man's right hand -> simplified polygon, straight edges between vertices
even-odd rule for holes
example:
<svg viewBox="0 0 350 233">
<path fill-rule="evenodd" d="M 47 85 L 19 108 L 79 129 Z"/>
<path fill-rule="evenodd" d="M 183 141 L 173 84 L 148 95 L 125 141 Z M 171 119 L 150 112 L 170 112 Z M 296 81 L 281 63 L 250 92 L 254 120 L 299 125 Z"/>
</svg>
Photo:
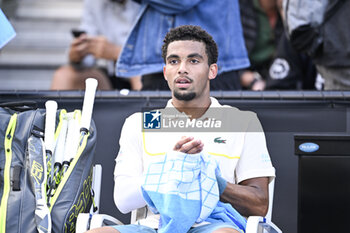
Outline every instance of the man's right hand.
<svg viewBox="0 0 350 233">
<path fill-rule="evenodd" d="M 83 34 L 78 37 L 73 39 L 73 40 L 70 47 L 69 56 L 69 60 L 72 62 L 77 63 L 81 61 L 88 53 L 88 38 L 86 34 Z"/>
<path fill-rule="evenodd" d="M 192 137 L 184 136 L 175 144 L 174 149 L 174 151 L 177 151 L 188 154 L 193 154 L 200 153 L 203 149 L 204 145 L 201 140 L 196 140 Z"/>
</svg>

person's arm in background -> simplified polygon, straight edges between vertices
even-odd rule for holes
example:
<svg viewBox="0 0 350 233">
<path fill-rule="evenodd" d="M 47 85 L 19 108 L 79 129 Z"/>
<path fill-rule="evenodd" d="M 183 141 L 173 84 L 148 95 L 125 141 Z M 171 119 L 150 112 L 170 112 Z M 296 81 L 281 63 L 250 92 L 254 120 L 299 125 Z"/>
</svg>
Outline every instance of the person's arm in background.
<svg viewBox="0 0 350 233">
<path fill-rule="evenodd" d="M 266 83 L 258 72 L 249 70 L 243 70 L 239 71 L 240 80 L 242 87 L 243 87 L 248 90 L 259 91 L 261 91 L 265 89 Z"/>
<path fill-rule="evenodd" d="M 281 36 L 278 43 L 276 52 L 273 60 L 269 69 L 269 73 L 267 79 L 266 89 L 268 90 L 297 89 L 295 90 L 306 89 L 315 89 L 315 86 L 317 74 L 316 68 L 311 59 L 307 54 L 297 51 L 292 45 L 285 32 Z M 284 12 L 282 6 L 282 0 L 278 0 L 277 3 L 279 11 L 284 20 Z M 322 86 L 321 82 L 318 84 Z"/>
<path fill-rule="evenodd" d="M 94 56 L 94 58 L 98 58 L 116 61 L 118 58 L 122 47 L 116 45 L 112 43 L 104 36 L 91 36 L 84 33 L 77 38 L 74 38 L 70 46 L 69 53 L 69 58 L 70 62 L 77 63 L 81 62 L 86 56 L 90 54 Z"/>
<path fill-rule="evenodd" d="M 132 91 L 133 90 L 139 91 L 142 90 L 142 85 L 143 87 L 142 80 L 141 76 L 134 76 L 130 78 L 130 83 Z"/>
<path fill-rule="evenodd" d="M 252 66 L 248 69 L 239 71 L 241 84 L 244 89 L 257 91 L 265 89 L 267 77 L 267 66 L 269 66 L 277 46 L 279 36 L 283 26 L 282 25 L 278 10 L 278 6 L 277 1 L 263 0 L 256 1 L 248 0 L 240 0 L 240 10 L 245 42 Z"/>
<path fill-rule="evenodd" d="M 102 35 L 101 31 L 99 27 L 96 23 L 97 15 L 98 14 L 97 10 L 101 9 L 100 4 L 94 0 L 85 0 L 84 4 L 82 22 L 80 28 L 86 32 L 86 34 L 74 40 L 71 47 L 70 52 L 70 61 L 75 62 L 83 62 L 86 66 L 90 66 L 95 63 L 95 59 L 103 59 L 110 60 L 116 62 L 119 57 L 120 53 L 122 49 L 122 46 L 114 44 L 114 43 L 108 40 L 106 36 Z M 140 76 L 130 77 L 129 82 L 132 90 L 142 90 L 142 85 L 141 78 Z M 112 3 L 115 4 L 121 4 L 119 3 Z"/>
<path fill-rule="evenodd" d="M 111 42 L 104 36 L 95 36 L 93 37 L 88 37 L 87 40 L 87 45 L 88 53 L 93 55 L 95 58 L 99 58 L 116 61 L 118 58 L 121 51 L 121 47 L 116 45 Z"/>
<path fill-rule="evenodd" d="M 83 4 L 83 8 L 81 22 L 79 29 L 85 32 L 78 37 L 73 39 L 70 46 L 69 53 L 69 61 L 72 63 L 79 63 L 83 62 L 85 65 L 90 66 L 94 63 L 94 59 L 92 56 L 84 61 L 89 52 L 88 45 L 88 36 L 98 35 L 98 30 L 95 24 L 95 13 L 96 3 L 92 0 L 84 0 Z"/>
<path fill-rule="evenodd" d="M 103 14 L 103 12 L 98 12 L 101 8 L 99 3 L 93 0 L 84 0 L 82 19 L 80 29 L 86 32 L 74 40 L 73 40 L 69 54 L 70 60 L 74 62 L 78 62 L 82 60 L 86 55 L 90 54 L 94 56 L 95 58 L 99 58 L 116 61 L 118 58 L 121 50 L 121 46 L 116 45 L 108 40 L 104 35 L 102 35 L 101 31 L 96 23 L 96 19 L 98 18 L 98 14 Z"/>
<path fill-rule="evenodd" d="M 72 63 L 80 63 L 88 53 L 87 35 L 85 34 L 83 34 L 78 37 L 79 38 L 74 38 L 72 42 L 71 43 L 69 50 L 69 61 Z"/>
<path fill-rule="evenodd" d="M 83 13 L 82 20 L 80 28 L 85 31 L 87 35 L 85 39 L 86 45 L 87 54 L 92 54 L 95 58 L 99 58 L 116 61 L 118 58 L 121 50 L 121 46 L 116 45 L 107 39 L 105 35 L 103 35 L 101 30 L 96 22 L 99 17 L 104 12 L 98 12 L 104 9 L 100 7 L 101 3 L 98 3 L 94 0 L 85 0 L 84 3 Z"/>
<path fill-rule="evenodd" d="M 122 47 L 114 44 L 107 39 L 106 37 L 102 36 L 97 36 L 93 37 L 87 37 L 86 41 L 87 42 L 82 44 L 87 44 L 87 49 L 86 47 L 87 54 L 90 54 L 94 56 L 94 58 L 101 59 L 112 60 L 116 62 L 119 56 L 122 49 Z M 129 78 L 130 85 L 132 90 L 141 90 L 142 88 L 141 76 L 135 76 Z"/>
</svg>

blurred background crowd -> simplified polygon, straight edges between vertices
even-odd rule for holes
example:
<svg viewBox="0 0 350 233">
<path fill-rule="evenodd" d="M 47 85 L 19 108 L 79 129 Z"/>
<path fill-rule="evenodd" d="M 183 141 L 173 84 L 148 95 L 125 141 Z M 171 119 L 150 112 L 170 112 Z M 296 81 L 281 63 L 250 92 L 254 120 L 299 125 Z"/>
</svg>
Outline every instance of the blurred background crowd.
<svg viewBox="0 0 350 233">
<path fill-rule="evenodd" d="M 184 24 L 192 24 L 199 25 L 212 34 L 219 46 L 219 76 L 211 85 L 211 90 L 345 90 L 350 89 L 350 29 L 346 24 L 348 15 L 346 11 L 350 9 L 349 0 L 337 1 L 321 0 L 317 1 L 261 0 L 172 0 L 166 1 L 156 0 L 0 0 L 0 7 L 9 19 L 18 35 L 0 51 L 0 90 L 84 90 L 84 80 L 90 76 L 99 80 L 99 90 L 169 90 L 162 76 L 161 39 L 169 29 Z M 315 14 L 320 18 L 314 19 Z"/>
</svg>

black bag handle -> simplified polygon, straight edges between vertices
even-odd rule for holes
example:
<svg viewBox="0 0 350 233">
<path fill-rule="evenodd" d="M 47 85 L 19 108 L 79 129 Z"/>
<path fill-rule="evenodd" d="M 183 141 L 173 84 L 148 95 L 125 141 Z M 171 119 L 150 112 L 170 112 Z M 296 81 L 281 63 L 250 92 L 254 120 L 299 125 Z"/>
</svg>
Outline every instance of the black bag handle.
<svg viewBox="0 0 350 233">
<path fill-rule="evenodd" d="M 0 103 L 0 107 L 4 108 L 8 108 L 12 109 L 16 111 L 20 111 L 22 112 L 24 111 L 37 109 L 37 102 L 33 101 L 16 101 L 12 102 L 8 102 Z"/>
</svg>

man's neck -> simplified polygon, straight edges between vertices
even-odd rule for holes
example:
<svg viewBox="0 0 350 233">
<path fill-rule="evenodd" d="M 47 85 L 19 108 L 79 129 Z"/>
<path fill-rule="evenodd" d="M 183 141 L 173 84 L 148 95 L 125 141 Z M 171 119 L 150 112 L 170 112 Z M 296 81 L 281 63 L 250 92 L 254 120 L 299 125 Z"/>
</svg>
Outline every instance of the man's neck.
<svg viewBox="0 0 350 233">
<path fill-rule="evenodd" d="M 210 106 L 211 104 L 211 100 L 209 96 L 208 97 L 203 100 L 203 99 L 200 100 L 196 99 L 189 101 L 185 101 L 179 100 L 173 97 L 172 99 L 172 103 L 176 109 L 180 112 L 183 112 L 192 119 L 195 118 L 200 118 L 207 110 Z"/>
</svg>

